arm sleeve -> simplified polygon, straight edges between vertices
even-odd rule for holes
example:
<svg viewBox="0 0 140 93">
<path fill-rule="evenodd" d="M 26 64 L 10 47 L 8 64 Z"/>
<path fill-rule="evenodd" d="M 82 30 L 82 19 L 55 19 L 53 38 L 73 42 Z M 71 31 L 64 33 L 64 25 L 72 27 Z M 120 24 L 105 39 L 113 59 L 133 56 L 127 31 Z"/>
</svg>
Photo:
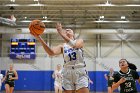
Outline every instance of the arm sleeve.
<svg viewBox="0 0 140 93">
<path fill-rule="evenodd" d="M 139 75 L 138 72 L 133 70 L 134 77 L 135 79 L 139 79 Z"/>
<path fill-rule="evenodd" d="M 113 75 L 114 79 L 114 82 L 117 83 L 120 79 L 118 74 L 117 73 Z"/>
</svg>

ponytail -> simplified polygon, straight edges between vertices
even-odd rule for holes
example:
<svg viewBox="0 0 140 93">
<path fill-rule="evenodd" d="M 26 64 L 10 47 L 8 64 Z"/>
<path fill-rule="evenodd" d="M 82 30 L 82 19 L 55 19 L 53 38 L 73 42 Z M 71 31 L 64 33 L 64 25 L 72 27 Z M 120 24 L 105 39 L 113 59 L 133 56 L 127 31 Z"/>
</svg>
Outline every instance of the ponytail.
<svg viewBox="0 0 140 93">
<path fill-rule="evenodd" d="M 136 71 L 137 69 L 136 65 L 132 63 L 129 63 L 128 61 L 128 67 L 131 69 Z"/>
</svg>

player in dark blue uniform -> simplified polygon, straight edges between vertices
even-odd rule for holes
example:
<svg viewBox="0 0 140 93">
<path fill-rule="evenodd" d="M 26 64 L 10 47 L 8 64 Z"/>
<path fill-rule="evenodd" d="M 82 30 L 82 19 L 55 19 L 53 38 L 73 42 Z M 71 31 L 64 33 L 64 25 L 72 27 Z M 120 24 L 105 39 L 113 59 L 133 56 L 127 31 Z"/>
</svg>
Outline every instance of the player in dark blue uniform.
<svg viewBox="0 0 140 93">
<path fill-rule="evenodd" d="M 128 61 L 125 59 L 121 59 L 119 62 L 119 67 L 121 68 L 120 71 L 115 74 L 114 75 L 114 84 L 112 86 L 112 90 L 113 90 L 119 87 L 120 85 L 120 93 L 137 93 L 137 91 L 136 84 L 135 84 L 137 79 L 139 82 L 140 80 L 138 73 L 137 74 L 136 70 L 133 70 L 128 67 L 130 66 Z"/>
<path fill-rule="evenodd" d="M 107 81 L 108 85 L 107 88 L 108 86 L 108 93 L 112 93 L 112 89 L 111 89 L 114 79 L 113 74 L 114 76 L 114 72 L 113 68 L 110 68 L 109 74 L 105 74 L 104 76 Z"/>
</svg>

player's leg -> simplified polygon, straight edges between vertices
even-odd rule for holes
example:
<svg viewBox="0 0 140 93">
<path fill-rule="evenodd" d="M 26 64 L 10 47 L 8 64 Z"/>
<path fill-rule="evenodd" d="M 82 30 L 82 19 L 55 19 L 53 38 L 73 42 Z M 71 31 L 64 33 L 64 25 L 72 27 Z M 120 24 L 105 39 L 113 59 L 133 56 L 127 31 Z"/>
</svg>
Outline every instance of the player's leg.
<svg viewBox="0 0 140 93">
<path fill-rule="evenodd" d="M 112 91 L 111 87 L 108 87 L 108 93 L 112 93 Z"/>
<path fill-rule="evenodd" d="M 8 93 L 13 93 L 15 84 L 14 82 L 10 82 L 9 85 L 10 87 L 9 88 L 10 92 Z"/>
<path fill-rule="evenodd" d="M 58 92 L 59 90 L 58 85 L 57 87 L 55 84 L 55 93 L 60 93 Z"/>
<path fill-rule="evenodd" d="M 59 88 L 59 93 L 62 93 L 62 85 L 60 83 Z"/>
<path fill-rule="evenodd" d="M 6 93 L 10 93 L 10 88 L 9 84 L 5 84 L 5 89 Z"/>
<path fill-rule="evenodd" d="M 77 80 L 76 79 L 77 82 L 76 87 L 77 93 L 89 93 L 89 78 L 86 70 L 84 69 L 86 68 L 79 68 L 75 70 L 76 74 L 75 72 L 75 77 Z"/>
<path fill-rule="evenodd" d="M 1 85 L 0 87 L 0 93 L 1 93 L 2 89 L 1 91 Z"/>
<path fill-rule="evenodd" d="M 72 75 L 72 70 L 74 69 L 70 69 L 64 68 L 62 72 L 62 78 L 63 76 L 62 83 L 62 88 L 64 93 L 75 93 L 75 85 L 73 84 Z"/>
<path fill-rule="evenodd" d="M 14 87 L 10 87 L 10 93 L 13 93 L 14 89 Z"/>
<path fill-rule="evenodd" d="M 85 87 L 84 87 L 80 89 L 76 92 L 79 93 L 89 93 L 89 89 Z"/>
</svg>

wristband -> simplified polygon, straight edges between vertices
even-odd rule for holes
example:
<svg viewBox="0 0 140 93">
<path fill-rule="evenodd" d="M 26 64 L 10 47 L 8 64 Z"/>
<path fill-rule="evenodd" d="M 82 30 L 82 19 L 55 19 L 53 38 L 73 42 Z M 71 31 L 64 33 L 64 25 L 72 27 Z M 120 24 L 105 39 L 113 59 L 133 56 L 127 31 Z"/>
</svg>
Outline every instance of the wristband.
<svg viewBox="0 0 140 93">
<path fill-rule="evenodd" d="M 70 39 L 70 40 L 67 44 L 73 47 L 74 46 L 76 45 L 76 40 L 74 40 Z"/>
</svg>

